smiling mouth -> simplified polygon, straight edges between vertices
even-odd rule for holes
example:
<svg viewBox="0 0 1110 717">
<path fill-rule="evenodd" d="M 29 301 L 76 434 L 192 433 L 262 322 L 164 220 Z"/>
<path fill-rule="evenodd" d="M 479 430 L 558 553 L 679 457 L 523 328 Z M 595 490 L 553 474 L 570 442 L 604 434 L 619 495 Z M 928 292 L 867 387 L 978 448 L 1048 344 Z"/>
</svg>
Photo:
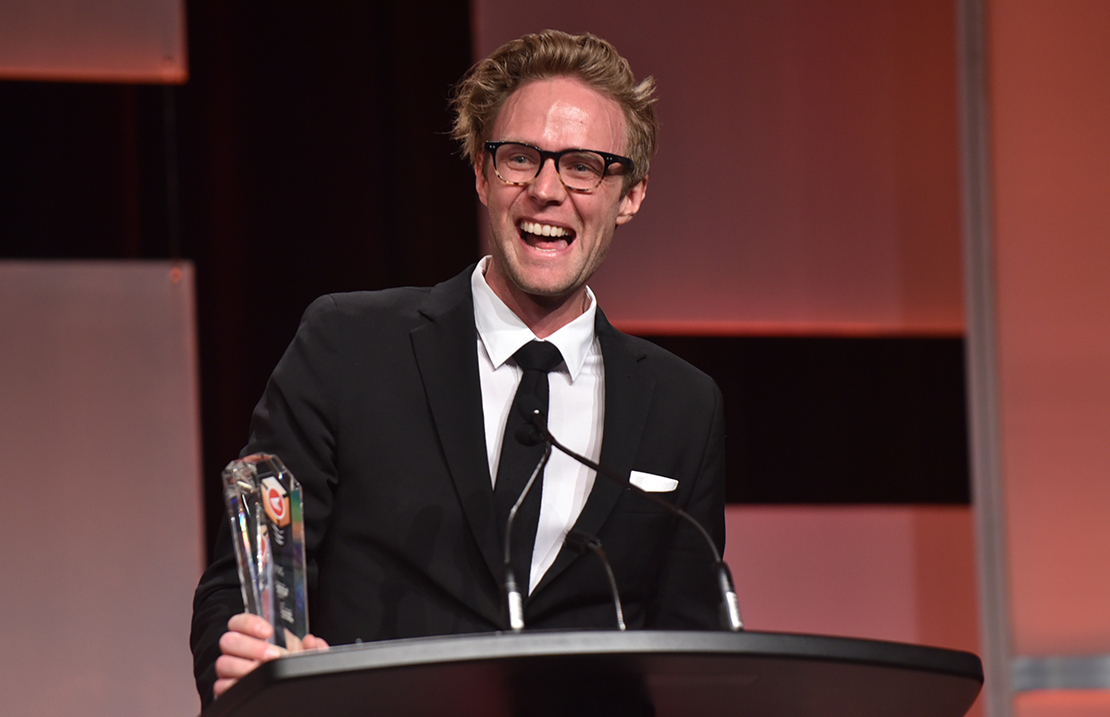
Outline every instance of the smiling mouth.
<svg viewBox="0 0 1110 717">
<path fill-rule="evenodd" d="M 555 249 L 567 246 L 574 241 L 575 235 L 571 230 L 556 226 L 535 222 L 523 221 L 518 224 L 519 233 L 524 241 L 532 247 L 543 249 Z"/>
</svg>

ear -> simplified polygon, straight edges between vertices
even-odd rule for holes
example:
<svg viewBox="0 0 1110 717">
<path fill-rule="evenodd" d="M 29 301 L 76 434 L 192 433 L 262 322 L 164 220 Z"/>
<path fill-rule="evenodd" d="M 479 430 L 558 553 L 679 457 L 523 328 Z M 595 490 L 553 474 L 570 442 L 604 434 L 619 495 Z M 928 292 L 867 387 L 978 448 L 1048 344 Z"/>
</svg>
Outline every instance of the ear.
<svg viewBox="0 0 1110 717">
<path fill-rule="evenodd" d="M 475 178 L 475 185 L 477 193 L 483 205 L 488 206 L 489 181 L 485 174 L 485 169 L 486 161 L 484 156 L 480 163 L 474 166 Z"/>
<path fill-rule="evenodd" d="M 646 189 L 648 182 L 648 176 L 645 176 L 641 181 L 631 187 L 621 199 L 616 222 L 618 226 L 628 223 L 638 211 L 642 202 L 646 195 Z"/>
</svg>

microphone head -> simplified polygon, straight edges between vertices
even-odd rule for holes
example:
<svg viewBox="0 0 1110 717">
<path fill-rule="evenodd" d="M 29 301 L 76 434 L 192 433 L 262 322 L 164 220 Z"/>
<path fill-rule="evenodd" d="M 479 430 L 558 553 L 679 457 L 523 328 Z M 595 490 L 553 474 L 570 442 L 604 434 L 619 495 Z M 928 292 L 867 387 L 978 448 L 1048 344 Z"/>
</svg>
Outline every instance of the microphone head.
<svg viewBox="0 0 1110 717">
<path fill-rule="evenodd" d="M 518 428 L 515 434 L 516 440 L 523 445 L 528 446 L 534 446 L 544 441 L 545 437 L 541 429 L 532 423 L 526 423 Z"/>
<path fill-rule="evenodd" d="M 600 546 L 600 542 L 597 538 L 593 536 L 578 530 L 570 530 L 564 538 L 564 544 L 578 552 L 583 552 L 592 549 L 596 546 Z"/>
<path fill-rule="evenodd" d="M 518 409 L 522 417 L 529 423 L 542 430 L 546 427 L 546 416 L 541 403 L 539 399 L 532 395 L 524 395 L 518 403 Z"/>
<path fill-rule="evenodd" d="M 516 406 L 525 423 L 515 433 L 516 440 L 525 446 L 534 446 L 546 440 L 546 419 L 541 402 L 533 395 L 524 395 Z"/>
</svg>

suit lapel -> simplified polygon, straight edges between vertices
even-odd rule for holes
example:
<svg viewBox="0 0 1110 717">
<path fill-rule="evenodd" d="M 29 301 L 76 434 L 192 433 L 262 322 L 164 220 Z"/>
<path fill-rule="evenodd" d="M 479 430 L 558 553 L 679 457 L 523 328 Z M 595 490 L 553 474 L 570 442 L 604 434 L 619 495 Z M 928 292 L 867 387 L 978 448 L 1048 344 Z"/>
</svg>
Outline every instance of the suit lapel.
<svg viewBox="0 0 1110 717">
<path fill-rule="evenodd" d="M 599 308 L 595 328 L 601 344 L 605 374 L 605 406 L 602 445 L 599 464 L 627 480 L 632 468 L 646 421 L 655 381 L 638 370 L 638 362 L 644 356 L 633 353 L 622 335 L 613 328 Z M 590 535 L 597 535 L 625 488 L 621 485 L 601 475 L 597 475 L 591 492 L 573 528 Z M 569 549 L 563 548 L 534 592 L 538 592 L 571 564 L 578 555 Z"/>
<path fill-rule="evenodd" d="M 493 576 L 501 574 L 500 540 L 495 524 L 492 486 L 486 453 L 480 380 L 478 373 L 476 346 L 477 337 L 474 323 L 470 279 L 472 268 L 456 278 L 434 287 L 420 312 L 428 321 L 411 332 L 412 345 L 442 448 L 468 523 Z"/>
</svg>

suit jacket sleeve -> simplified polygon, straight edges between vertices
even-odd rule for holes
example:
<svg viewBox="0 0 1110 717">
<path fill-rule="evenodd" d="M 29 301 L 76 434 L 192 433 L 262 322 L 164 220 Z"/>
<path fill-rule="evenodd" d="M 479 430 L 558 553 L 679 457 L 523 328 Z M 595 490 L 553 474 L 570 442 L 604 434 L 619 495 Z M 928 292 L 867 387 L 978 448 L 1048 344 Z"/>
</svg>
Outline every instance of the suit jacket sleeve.
<svg viewBox="0 0 1110 717">
<path fill-rule="evenodd" d="M 252 418 L 250 441 L 241 455 L 268 451 L 279 456 L 301 484 L 304 494 L 307 557 L 309 564 L 309 586 L 311 591 L 314 571 L 313 555 L 323 539 L 332 503 L 332 492 L 337 479 L 335 464 L 335 394 L 338 389 L 333 378 L 339 374 L 339 323 L 335 321 L 334 298 L 326 296 L 318 299 L 306 310 L 296 336 L 273 373 Z M 228 524 L 224 520 L 218 535 L 213 561 L 203 575 L 194 596 L 191 644 L 194 657 L 194 673 L 203 704 L 211 701 L 215 674 L 215 661 L 220 653 L 218 642 L 231 616 L 244 610 Z"/>
</svg>

